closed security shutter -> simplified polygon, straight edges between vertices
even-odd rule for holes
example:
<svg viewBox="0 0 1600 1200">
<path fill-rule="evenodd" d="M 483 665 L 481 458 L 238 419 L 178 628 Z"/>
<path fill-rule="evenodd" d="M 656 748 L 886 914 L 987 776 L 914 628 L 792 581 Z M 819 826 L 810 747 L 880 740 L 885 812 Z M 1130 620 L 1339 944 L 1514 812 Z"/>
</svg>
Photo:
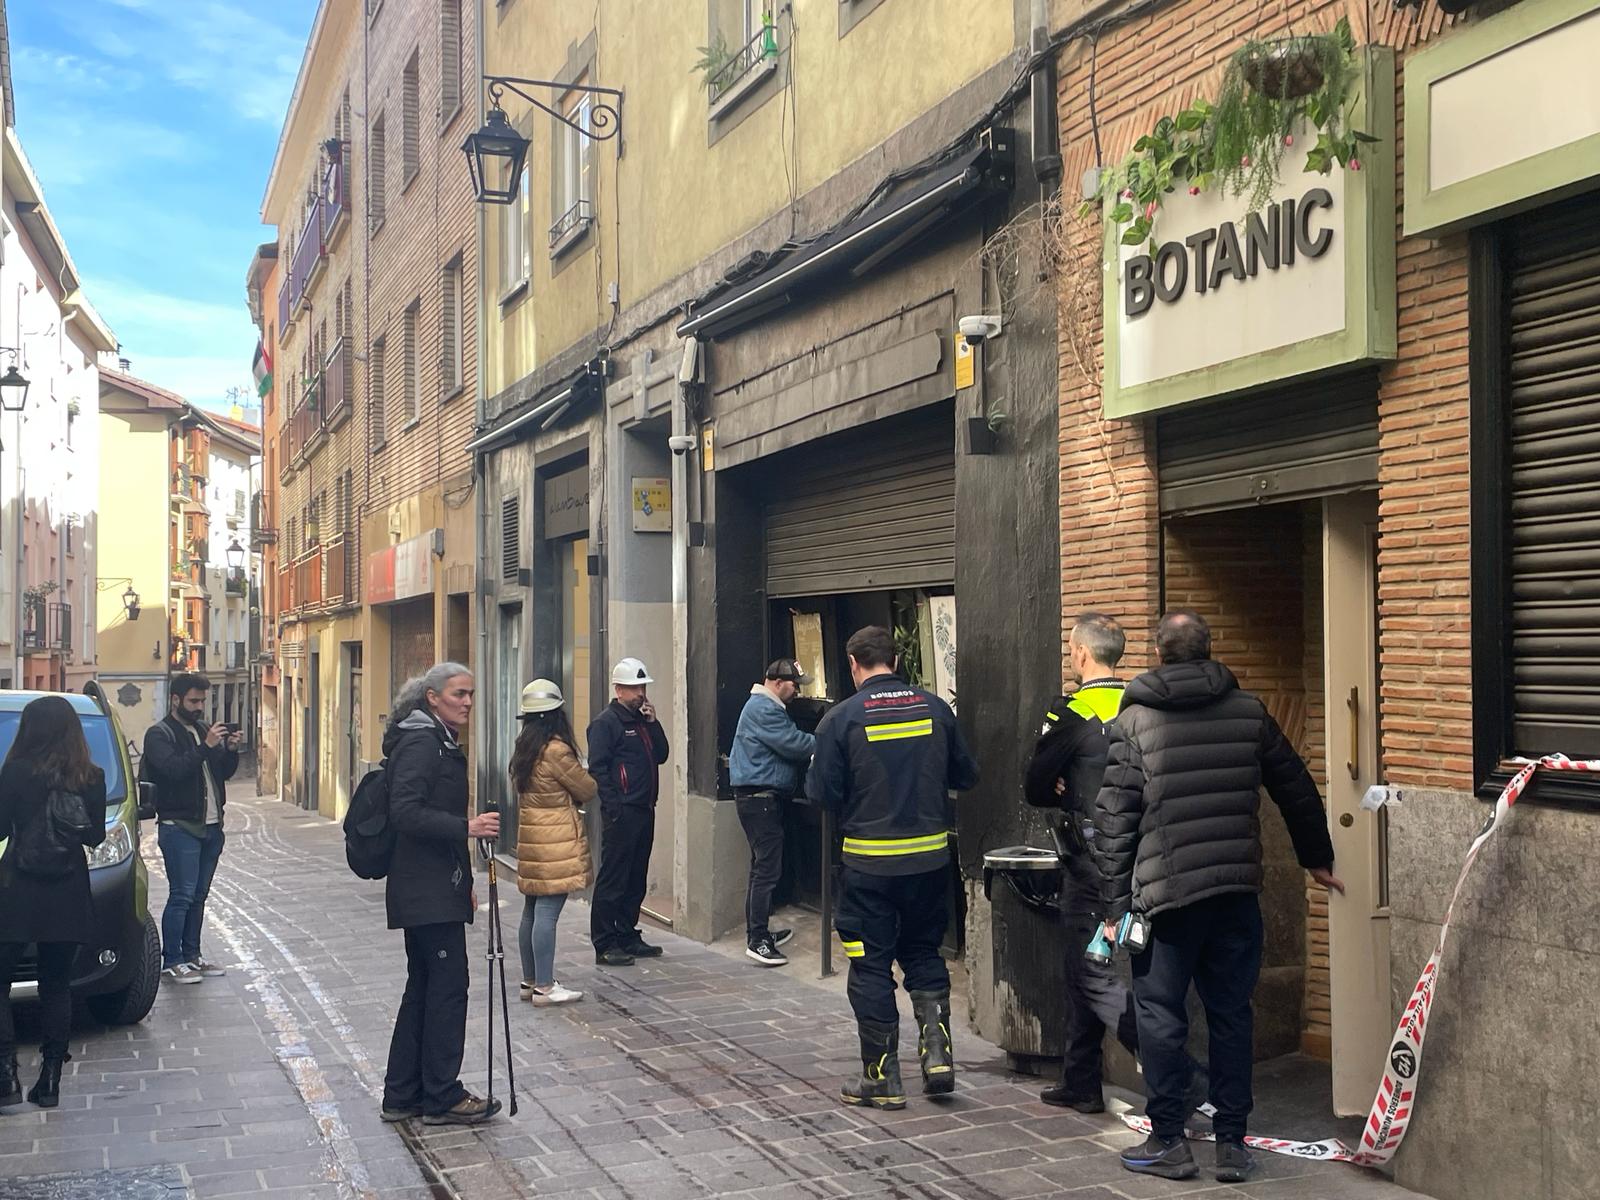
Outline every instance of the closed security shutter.
<svg viewBox="0 0 1600 1200">
<path fill-rule="evenodd" d="M 955 576 L 955 492 L 953 427 L 947 419 L 915 425 L 905 432 L 876 431 L 869 424 L 851 444 L 816 448 L 782 471 L 785 493 L 766 507 L 766 588 L 772 597 L 832 594 L 951 584 Z"/>
<path fill-rule="evenodd" d="M 1510 225 L 1505 245 L 1509 353 L 1507 358 L 1509 559 L 1512 749 L 1525 755 L 1559 751 L 1578 758 L 1600 754 L 1600 197 L 1592 196 L 1540 212 Z"/>
<path fill-rule="evenodd" d="M 1163 514 L 1219 510 L 1253 502 L 1283 501 L 1377 486 L 1378 454 L 1377 385 L 1372 371 L 1361 371 L 1289 384 L 1260 397 L 1188 406 L 1158 418 L 1159 502 Z"/>
</svg>

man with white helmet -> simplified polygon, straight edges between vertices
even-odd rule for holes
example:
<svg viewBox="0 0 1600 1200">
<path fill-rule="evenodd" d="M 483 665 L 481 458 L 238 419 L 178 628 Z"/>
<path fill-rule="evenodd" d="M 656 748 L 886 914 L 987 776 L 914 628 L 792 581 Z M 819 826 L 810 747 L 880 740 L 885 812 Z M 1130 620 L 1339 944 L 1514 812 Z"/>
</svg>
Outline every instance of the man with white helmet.
<svg viewBox="0 0 1600 1200">
<path fill-rule="evenodd" d="M 646 693 L 652 681 L 643 662 L 631 657 L 620 660 L 611 671 L 615 698 L 591 723 L 587 732 L 589 769 L 597 781 L 602 821 L 601 863 L 592 894 L 591 935 L 598 965 L 628 966 L 638 958 L 660 956 L 661 949 L 644 941 L 637 926 L 654 836 L 655 808 L 659 795 L 659 768 L 668 758 L 669 744 Z"/>
</svg>

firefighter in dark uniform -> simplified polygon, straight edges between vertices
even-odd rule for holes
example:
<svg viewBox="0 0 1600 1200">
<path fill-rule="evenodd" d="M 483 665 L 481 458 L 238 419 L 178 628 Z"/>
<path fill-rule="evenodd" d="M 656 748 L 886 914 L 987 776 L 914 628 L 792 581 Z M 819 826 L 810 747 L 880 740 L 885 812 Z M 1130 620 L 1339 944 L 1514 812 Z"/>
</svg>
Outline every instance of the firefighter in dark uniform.
<svg viewBox="0 0 1600 1200">
<path fill-rule="evenodd" d="M 1103 1111 L 1103 1029 L 1110 1029 L 1125 1048 L 1137 1054 L 1137 1031 L 1132 995 L 1109 967 L 1086 959 L 1083 954 L 1099 923 L 1100 878 L 1086 840 L 1093 835 L 1093 811 L 1107 759 L 1106 725 L 1114 720 L 1122 700 L 1123 683 L 1114 676 L 1125 647 L 1125 634 L 1113 618 L 1098 613 L 1086 613 L 1076 621 L 1069 639 L 1070 666 L 1080 686 L 1051 705 L 1026 773 L 1023 795 L 1031 806 L 1061 809 L 1057 840 L 1064 852 L 1060 906 L 1065 937 L 1066 1023 L 1060 1083 L 1039 1093 L 1045 1103 L 1091 1113 Z"/>
<path fill-rule="evenodd" d="M 939 950 L 949 921 L 949 835 L 954 818 L 949 792 L 974 787 L 979 774 L 951 710 L 943 700 L 898 678 L 893 638 L 880 626 L 858 630 L 845 646 L 857 692 L 830 710 L 818 728 L 807 790 L 812 800 L 833 810 L 843 836 L 840 895 L 835 925 L 849 962 L 848 994 L 857 1022 L 864 1071 L 840 1089 L 845 1103 L 898 1110 L 906 1105 L 898 1058 L 899 1019 L 892 968 L 899 961 L 919 1030 L 919 1056 L 926 1095 L 942 1095 L 954 1091 L 949 974 Z"/>
</svg>

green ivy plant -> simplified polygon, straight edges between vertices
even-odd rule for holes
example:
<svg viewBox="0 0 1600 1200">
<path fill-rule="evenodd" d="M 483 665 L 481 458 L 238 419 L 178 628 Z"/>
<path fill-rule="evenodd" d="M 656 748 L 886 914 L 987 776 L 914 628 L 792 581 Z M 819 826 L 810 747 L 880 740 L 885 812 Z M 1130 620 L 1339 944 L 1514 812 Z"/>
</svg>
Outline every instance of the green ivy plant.
<svg viewBox="0 0 1600 1200">
<path fill-rule="evenodd" d="M 1201 97 L 1177 113 L 1160 118 L 1150 132 L 1140 137 L 1123 163 L 1102 175 L 1099 192 L 1081 208 L 1085 217 L 1103 205 L 1107 196 L 1116 197 L 1108 218 L 1123 228 L 1120 242 L 1130 246 L 1148 242 L 1154 252 L 1154 225 L 1165 198 L 1182 186 L 1192 196 L 1219 186 L 1246 201 L 1249 211 L 1266 204 L 1278 184 L 1285 158 L 1296 146 L 1295 131 L 1305 124 L 1317 137 L 1306 151 L 1305 170 L 1326 174 L 1337 166 L 1359 172 L 1361 147 L 1379 139 L 1354 127 L 1350 117 L 1362 74 L 1349 21 L 1342 18 L 1330 34 L 1245 43 L 1230 59 L 1216 102 Z"/>
<path fill-rule="evenodd" d="M 733 57 L 734 51 L 729 46 L 723 33 L 719 29 L 708 45 L 698 47 L 701 57 L 691 66 L 691 72 L 700 72 L 702 89 L 708 89 L 712 79 L 716 77 Z"/>
</svg>

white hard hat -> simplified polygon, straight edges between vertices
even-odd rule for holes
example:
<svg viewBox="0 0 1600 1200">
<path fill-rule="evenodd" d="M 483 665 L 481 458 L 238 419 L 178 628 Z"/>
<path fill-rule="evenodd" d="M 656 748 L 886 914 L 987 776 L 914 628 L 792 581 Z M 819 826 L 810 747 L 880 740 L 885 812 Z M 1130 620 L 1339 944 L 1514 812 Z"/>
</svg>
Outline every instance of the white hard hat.
<svg viewBox="0 0 1600 1200">
<path fill-rule="evenodd" d="M 642 661 L 631 657 L 620 659 L 611 672 L 611 680 L 614 685 L 633 686 L 647 685 L 654 682 Z"/>
<path fill-rule="evenodd" d="M 565 701 L 558 685 L 549 679 L 539 678 L 531 682 L 522 690 L 519 707 L 519 716 L 525 716 L 552 711 L 561 707 Z"/>
</svg>

